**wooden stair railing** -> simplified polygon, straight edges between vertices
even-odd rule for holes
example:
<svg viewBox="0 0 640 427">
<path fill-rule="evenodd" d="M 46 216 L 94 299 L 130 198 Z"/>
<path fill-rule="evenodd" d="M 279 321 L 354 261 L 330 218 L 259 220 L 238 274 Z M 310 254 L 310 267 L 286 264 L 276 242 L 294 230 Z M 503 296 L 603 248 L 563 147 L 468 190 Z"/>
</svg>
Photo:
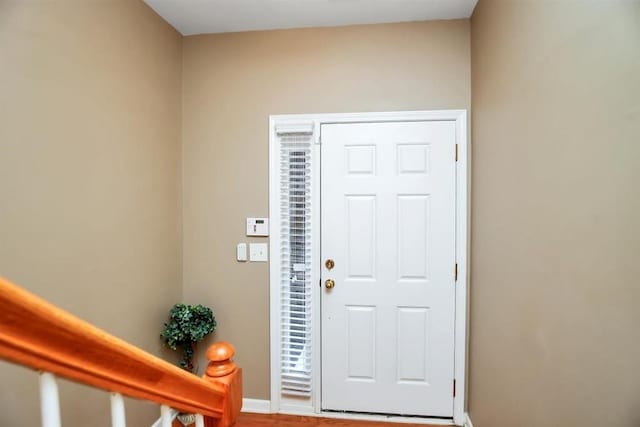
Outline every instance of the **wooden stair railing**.
<svg viewBox="0 0 640 427">
<path fill-rule="evenodd" d="M 119 339 L 47 302 L 10 282 L 0 277 L 0 358 L 37 370 L 57 375 L 104 390 L 158 403 L 185 412 L 203 414 L 205 427 L 228 427 L 233 425 L 240 411 L 242 402 L 242 372 L 231 360 L 235 352 L 232 345 L 225 343 L 216 343 L 207 350 L 207 357 L 210 361 L 204 377 L 200 378 Z"/>
</svg>

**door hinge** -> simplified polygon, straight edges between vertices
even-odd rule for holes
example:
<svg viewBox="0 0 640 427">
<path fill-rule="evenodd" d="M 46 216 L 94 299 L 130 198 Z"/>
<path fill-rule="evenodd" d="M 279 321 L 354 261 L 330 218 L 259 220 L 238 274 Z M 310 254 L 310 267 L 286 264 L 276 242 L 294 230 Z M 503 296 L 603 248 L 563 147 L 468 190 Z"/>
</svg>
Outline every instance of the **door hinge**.
<svg viewBox="0 0 640 427">
<path fill-rule="evenodd" d="M 457 281 L 458 279 L 458 265 L 456 262 L 454 269 L 454 280 Z"/>
<path fill-rule="evenodd" d="M 456 395 L 456 381 L 454 378 L 453 383 L 453 396 L 455 399 Z"/>
<path fill-rule="evenodd" d="M 458 159 L 458 144 L 455 144 L 455 160 L 457 163 Z"/>
</svg>

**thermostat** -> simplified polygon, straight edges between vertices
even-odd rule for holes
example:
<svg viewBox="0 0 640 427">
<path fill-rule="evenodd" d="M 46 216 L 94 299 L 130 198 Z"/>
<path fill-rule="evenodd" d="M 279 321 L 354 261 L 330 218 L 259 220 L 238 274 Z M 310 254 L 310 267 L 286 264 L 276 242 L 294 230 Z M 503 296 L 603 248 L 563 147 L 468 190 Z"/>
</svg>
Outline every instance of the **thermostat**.
<svg viewBox="0 0 640 427">
<path fill-rule="evenodd" d="M 268 236 L 269 234 L 268 218 L 247 218 L 246 223 L 246 236 Z"/>
</svg>

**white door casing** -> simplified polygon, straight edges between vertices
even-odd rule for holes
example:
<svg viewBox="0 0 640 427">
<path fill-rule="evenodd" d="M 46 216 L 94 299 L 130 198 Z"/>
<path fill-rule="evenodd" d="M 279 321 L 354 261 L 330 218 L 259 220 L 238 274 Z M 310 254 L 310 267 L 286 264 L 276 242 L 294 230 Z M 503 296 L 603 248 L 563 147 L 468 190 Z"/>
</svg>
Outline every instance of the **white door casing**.
<svg viewBox="0 0 640 427">
<path fill-rule="evenodd" d="M 333 124 L 322 125 L 321 167 L 321 239 L 322 263 L 331 258 L 336 264 L 330 271 L 322 264 L 322 282 L 333 280 L 336 287 L 322 290 L 322 409 L 394 414 L 451 417 L 453 413 L 455 260 L 455 122 L 424 122 Z"/>
<path fill-rule="evenodd" d="M 324 289 L 319 287 L 321 275 L 320 230 L 320 180 L 321 128 L 328 124 L 351 123 L 387 123 L 411 121 L 446 121 L 454 125 L 457 153 L 455 193 L 456 242 L 455 257 L 458 268 L 458 277 L 455 287 L 455 326 L 454 373 L 457 385 L 457 391 L 453 400 L 453 421 L 457 426 L 464 423 L 466 392 L 467 319 L 468 197 L 467 185 L 468 163 L 467 113 L 463 110 L 434 110 L 399 112 L 375 113 L 300 114 L 270 116 L 269 157 L 269 215 L 271 219 L 270 252 L 270 267 L 271 395 L 269 400 L 271 412 L 316 415 L 345 418 L 357 418 L 375 420 L 401 420 L 395 417 L 391 417 L 323 412 L 321 402 L 321 330 L 320 302 Z M 282 247 L 280 225 L 286 219 L 280 213 L 281 189 L 280 169 L 281 149 L 281 137 L 286 134 L 306 133 L 312 132 L 314 144 L 311 156 L 312 184 L 309 191 L 313 206 L 311 234 L 313 241 L 313 280 L 312 311 L 313 325 L 311 329 L 313 344 L 311 350 L 313 359 L 312 378 L 312 394 L 307 398 L 293 398 L 281 392 L 280 368 L 281 364 L 281 270 L 284 266 L 280 251 Z M 447 421 L 433 418 L 423 418 L 424 422 L 439 424 Z M 412 418 L 414 423 L 419 419 Z"/>
</svg>

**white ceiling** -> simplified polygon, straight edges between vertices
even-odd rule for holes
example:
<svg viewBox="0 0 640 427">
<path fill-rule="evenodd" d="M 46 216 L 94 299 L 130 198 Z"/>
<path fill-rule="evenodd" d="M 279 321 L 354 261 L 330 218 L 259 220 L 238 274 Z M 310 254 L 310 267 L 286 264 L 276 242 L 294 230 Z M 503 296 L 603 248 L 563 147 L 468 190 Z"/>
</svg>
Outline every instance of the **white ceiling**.
<svg viewBox="0 0 640 427">
<path fill-rule="evenodd" d="M 381 23 L 464 18 L 469 18 L 478 0 L 143 0 L 183 35 L 275 29 Z"/>
</svg>

